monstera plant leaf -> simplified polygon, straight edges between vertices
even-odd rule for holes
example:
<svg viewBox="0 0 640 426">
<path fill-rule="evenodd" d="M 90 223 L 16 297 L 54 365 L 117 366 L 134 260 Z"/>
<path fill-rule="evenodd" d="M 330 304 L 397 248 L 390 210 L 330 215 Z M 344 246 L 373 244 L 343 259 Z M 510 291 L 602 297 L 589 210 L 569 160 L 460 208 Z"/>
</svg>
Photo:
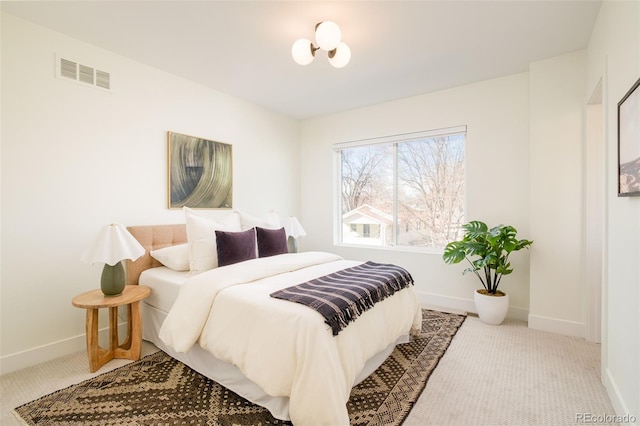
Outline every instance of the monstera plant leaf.
<svg viewBox="0 0 640 426">
<path fill-rule="evenodd" d="M 461 226 L 465 232 L 461 240 L 451 242 L 444 248 L 443 259 L 447 264 L 457 264 L 466 259 L 471 267 L 464 269 L 463 274 L 474 272 L 486 290 L 494 295 L 503 275 L 511 274 L 513 270 L 509 261 L 509 255 L 513 252 L 529 247 L 534 241 L 517 238 L 517 231 L 513 226 L 501 225 L 490 228 L 482 221 L 471 221 Z"/>
</svg>

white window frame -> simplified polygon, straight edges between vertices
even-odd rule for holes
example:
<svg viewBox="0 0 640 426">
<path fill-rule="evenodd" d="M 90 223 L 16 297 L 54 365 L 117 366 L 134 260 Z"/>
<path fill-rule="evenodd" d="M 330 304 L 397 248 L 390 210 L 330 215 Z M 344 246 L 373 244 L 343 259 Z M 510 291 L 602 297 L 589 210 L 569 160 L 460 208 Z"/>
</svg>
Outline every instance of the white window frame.
<svg viewBox="0 0 640 426">
<path fill-rule="evenodd" d="M 381 137 L 337 143 L 333 145 L 334 155 L 334 216 L 333 221 L 335 246 L 354 247 L 365 249 L 378 249 L 400 251 L 410 251 L 434 253 L 442 253 L 444 249 L 431 247 L 389 245 L 389 246 L 362 245 L 350 244 L 342 242 L 342 174 L 341 149 L 386 144 L 391 144 L 393 148 L 394 164 L 393 225 L 392 230 L 395 240 L 397 233 L 397 200 L 398 196 L 397 174 L 396 166 L 397 144 L 422 139 L 465 133 L 465 163 L 466 161 L 466 141 L 467 125 L 450 127 Z M 465 216 L 466 214 L 466 200 L 465 202 Z"/>
</svg>

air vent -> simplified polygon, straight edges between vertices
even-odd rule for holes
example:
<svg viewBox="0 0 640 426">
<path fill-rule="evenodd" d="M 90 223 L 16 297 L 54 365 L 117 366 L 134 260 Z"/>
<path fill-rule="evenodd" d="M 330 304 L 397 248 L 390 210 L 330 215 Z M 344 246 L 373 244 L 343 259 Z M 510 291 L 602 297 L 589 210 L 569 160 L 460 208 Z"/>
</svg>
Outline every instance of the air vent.
<svg viewBox="0 0 640 426">
<path fill-rule="evenodd" d="M 60 74 L 61 76 L 75 80 L 77 80 L 77 63 L 64 59 L 60 59 Z"/>
<path fill-rule="evenodd" d="M 102 89 L 110 90 L 110 73 L 67 59 L 58 57 L 57 60 L 57 76 L 73 80 L 83 84 Z"/>
<path fill-rule="evenodd" d="M 79 81 L 89 84 L 93 85 L 94 83 L 94 68 L 93 68 L 80 64 L 79 67 Z"/>
<path fill-rule="evenodd" d="M 98 70 L 96 70 L 96 85 L 99 87 L 109 90 L 110 88 L 110 74 L 106 72 Z"/>
</svg>

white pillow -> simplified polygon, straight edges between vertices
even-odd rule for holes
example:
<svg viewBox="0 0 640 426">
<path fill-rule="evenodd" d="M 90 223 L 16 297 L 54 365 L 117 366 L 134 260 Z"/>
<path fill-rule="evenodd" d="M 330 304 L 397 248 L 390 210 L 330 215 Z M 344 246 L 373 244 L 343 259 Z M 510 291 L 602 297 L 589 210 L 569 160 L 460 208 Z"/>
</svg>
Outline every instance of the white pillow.
<svg viewBox="0 0 640 426">
<path fill-rule="evenodd" d="M 189 252 L 190 276 L 215 268 L 218 266 L 215 230 L 230 231 L 240 231 L 240 218 L 235 212 L 217 222 L 213 220 L 199 216 L 191 209 L 187 207 L 182 207 L 185 214 L 187 237 Z"/>
<path fill-rule="evenodd" d="M 181 244 L 150 251 L 150 255 L 165 266 L 176 271 L 190 271 L 189 252 L 188 245 L 186 244 Z"/>
<path fill-rule="evenodd" d="M 252 228 L 257 226 L 262 228 L 269 229 L 277 229 L 281 228 L 280 220 L 279 216 L 275 210 L 271 210 L 264 219 L 244 213 L 245 212 L 236 211 L 240 218 L 241 230 L 244 231 Z"/>
</svg>

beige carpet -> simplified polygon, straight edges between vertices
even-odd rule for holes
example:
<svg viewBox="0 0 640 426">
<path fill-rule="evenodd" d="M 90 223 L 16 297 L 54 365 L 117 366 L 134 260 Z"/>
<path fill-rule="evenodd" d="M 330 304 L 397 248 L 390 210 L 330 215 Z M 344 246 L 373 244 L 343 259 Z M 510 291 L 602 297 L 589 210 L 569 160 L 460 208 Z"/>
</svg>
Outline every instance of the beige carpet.
<svg viewBox="0 0 640 426">
<path fill-rule="evenodd" d="M 468 317 L 454 338 L 448 350 L 431 376 L 424 391 L 405 422 L 405 426 L 443 425 L 576 425 L 576 413 L 615 414 L 599 378 L 599 346 L 580 339 L 531 330 L 523 322 L 509 321 L 500 326 L 487 326 L 474 317 Z M 39 397 L 109 370 L 127 362 L 122 360 L 113 361 L 94 374 L 88 374 L 86 353 L 78 353 L 0 377 L 0 400 L 1 412 L 0 423 L 4 426 L 21 424 L 12 413 L 13 408 Z M 152 345 L 144 344 L 143 355 L 156 351 Z"/>
</svg>

